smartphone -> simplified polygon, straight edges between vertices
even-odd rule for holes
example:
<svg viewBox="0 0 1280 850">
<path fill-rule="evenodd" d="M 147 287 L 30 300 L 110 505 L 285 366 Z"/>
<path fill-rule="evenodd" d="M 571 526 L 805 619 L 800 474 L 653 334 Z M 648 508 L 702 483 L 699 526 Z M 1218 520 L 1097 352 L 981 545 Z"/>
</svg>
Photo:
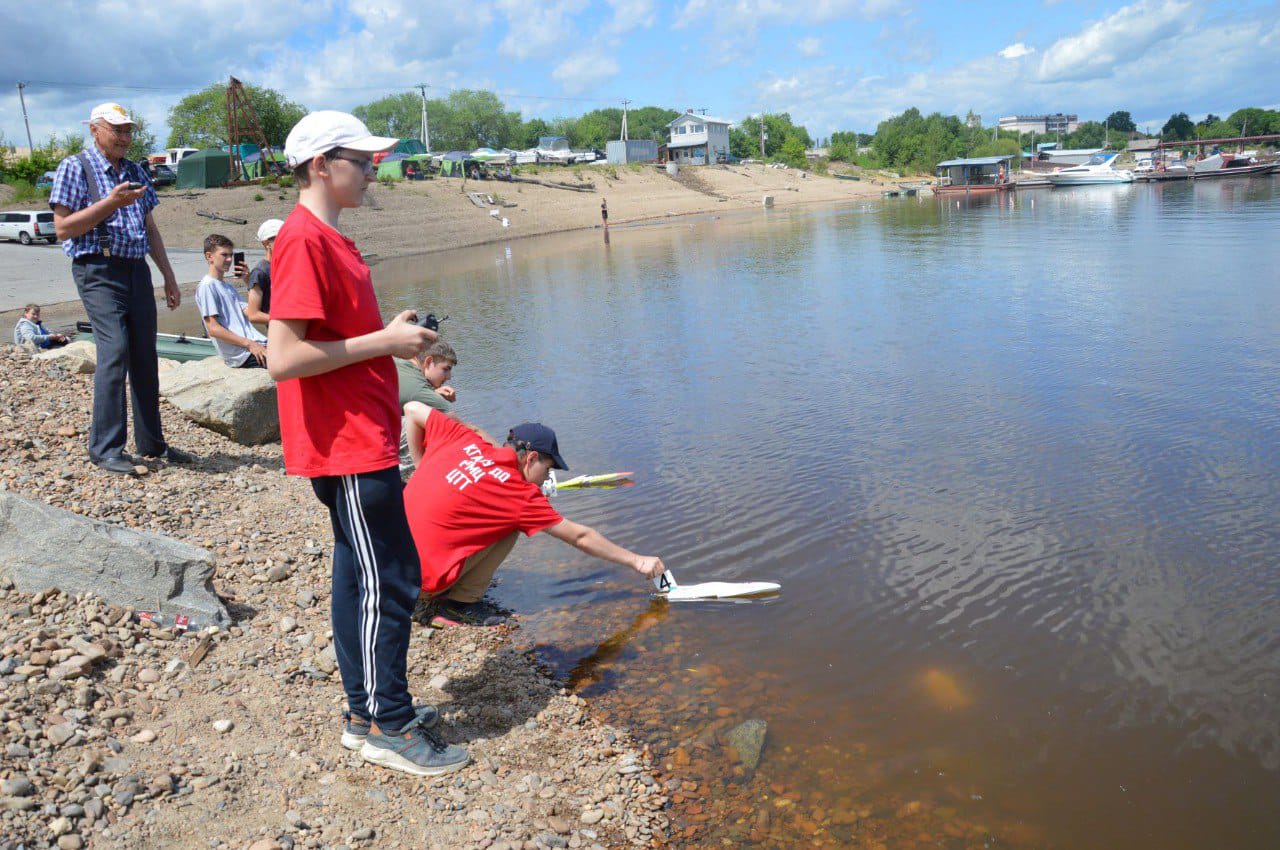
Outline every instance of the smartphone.
<svg viewBox="0 0 1280 850">
<path fill-rule="evenodd" d="M 233 252 L 233 264 L 238 265 L 245 263 L 245 253 L 241 251 Z"/>
<path fill-rule="evenodd" d="M 135 182 L 129 182 L 127 185 L 130 190 L 136 190 L 141 189 L 145 186 L 143 183 Z"/>
</svg>

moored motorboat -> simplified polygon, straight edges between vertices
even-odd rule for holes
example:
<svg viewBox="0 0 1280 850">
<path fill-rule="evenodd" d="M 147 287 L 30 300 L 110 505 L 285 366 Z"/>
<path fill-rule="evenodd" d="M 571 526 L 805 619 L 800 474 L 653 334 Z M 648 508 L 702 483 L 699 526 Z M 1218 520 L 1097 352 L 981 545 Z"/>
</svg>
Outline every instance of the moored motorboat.
<svg viewBox="0 0 1280 850">
<path fill-rule="evenodd" d="M 1244 176 L 1256 176 L 1271 173 L 1277 166 L 1277 162 L 1258 162 L 1253 152 L 1242 152 L 1234 154 L 1218 152 L 1195 163 L 1193 171 L 1195 179 Z"/>
<path fill-rule="evenodd" d="M 1120 154 L 1113 152 L 1102 152 L 1094 155 L 1086 163 L 1057 171 L 1046 176 L 1049 181 L 1054 186 L 1098 185 L 1132 183 L 1135 177 L 1131 171 L 1114 168 L 1114 162 Z"/>
</svg>

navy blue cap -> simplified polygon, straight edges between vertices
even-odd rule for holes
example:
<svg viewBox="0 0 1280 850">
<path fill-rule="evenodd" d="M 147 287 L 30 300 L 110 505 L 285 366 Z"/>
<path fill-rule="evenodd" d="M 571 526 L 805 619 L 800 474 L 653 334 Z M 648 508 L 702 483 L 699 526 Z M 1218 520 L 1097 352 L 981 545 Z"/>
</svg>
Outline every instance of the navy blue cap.
<svg viewBox="0 0 1280 850">
<path fill-rule="evenodd" d="M 525 423 L 516 426 L 510 430 L 508 438 L 518 449 L 533 450 L 551 457 L 554 463 L 554 468 L 562 470 L 569 470 L 567 466 L 559 452 L 556 436 L 552 429 L 539 423 Z"/>
</svg>

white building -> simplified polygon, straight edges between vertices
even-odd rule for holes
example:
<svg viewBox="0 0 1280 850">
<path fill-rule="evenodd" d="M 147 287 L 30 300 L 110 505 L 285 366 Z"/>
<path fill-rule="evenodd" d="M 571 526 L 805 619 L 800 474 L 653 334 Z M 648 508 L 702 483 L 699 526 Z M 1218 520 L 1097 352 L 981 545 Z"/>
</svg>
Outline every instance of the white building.
<svg viewBox="0 0 1280 850">
<path fill-rule="evenodd" d="M 1078 116 L 1074 114 L 1055 113 L 1048 115 L 1023 115 L 1007 116 L 999 118 L 999 129 L 1014 131 L 1020 133 L 1035 133 L 1041 135 L 1056 133 L 1073 133 L 1079 126 Z"/>
<path fill-rule="evenodd" d="M 669 160 L 682 164 L 701 165 L 717 163 L 729 155 L 729 128 L 733 122 L 688 111 L 669 124 L 670 141 L 667 146 Z"/>
</svg>

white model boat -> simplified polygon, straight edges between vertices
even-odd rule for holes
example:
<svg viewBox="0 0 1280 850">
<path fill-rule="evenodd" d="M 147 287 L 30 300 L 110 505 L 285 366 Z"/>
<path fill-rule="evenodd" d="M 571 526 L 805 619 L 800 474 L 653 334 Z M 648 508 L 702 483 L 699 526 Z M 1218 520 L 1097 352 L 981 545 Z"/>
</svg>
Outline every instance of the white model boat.
<svg viewBox="0 0 1280 850">
<path fill-rule="evenodd" d="M 1055 186 L 1065 186 L 1131 183 L 1135 179 L 1131 171 L 1114 168 L 1114 162 L 1119 153 L 1103 152 L 1094 155 L 1086 163 L 1049 174 L 1046 178 Z"/>
</svg>

